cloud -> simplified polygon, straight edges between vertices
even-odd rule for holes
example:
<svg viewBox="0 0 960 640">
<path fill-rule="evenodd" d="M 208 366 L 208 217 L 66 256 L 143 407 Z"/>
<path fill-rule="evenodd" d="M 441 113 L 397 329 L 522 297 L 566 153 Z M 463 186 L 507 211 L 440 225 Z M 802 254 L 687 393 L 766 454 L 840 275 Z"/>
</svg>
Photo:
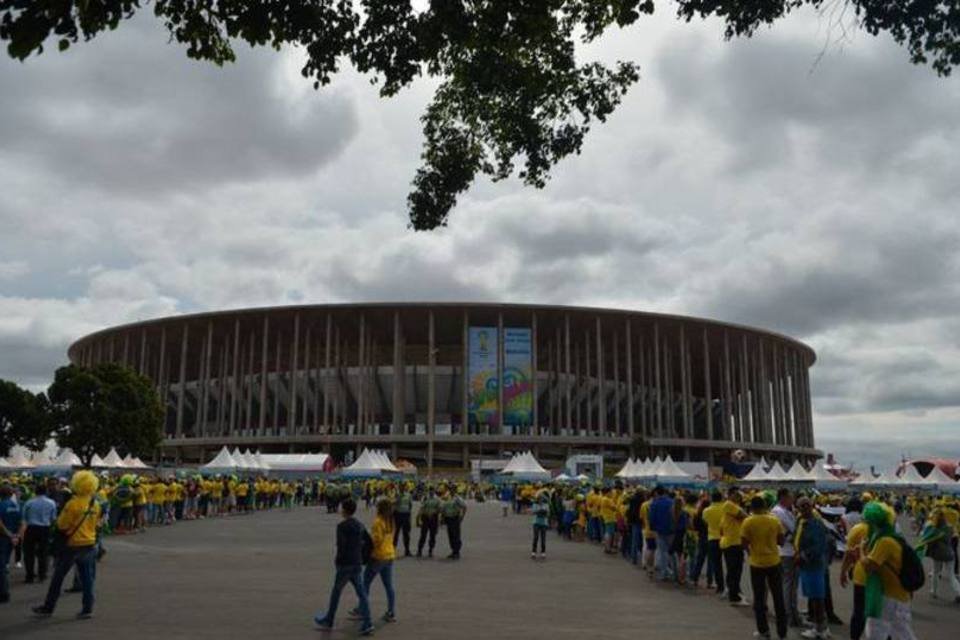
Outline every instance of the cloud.
<svg viewBox="0 0 960 640">
<path fill-rule="evenodd" d="M 904 51 L 883 38 L 859 38 L 817 63 L 824 38 L 808 15 L 746 41 L 722 43 L 716 21 L 681 26 L 670 16 L 658 16 L 584 50 L 589 59 L 631 58 L 642 62 L 643 78 L 608 122 L 593 129 L 580 156 L 563 162 L 544 191 L 525 189 L 515 180 L 477 183 L 461 200 L 446 228 L 426 235 L 406 229 L 405 199 L 420 151 L 420 114 L 435 84 L 421 81 L 392 100 L 382 101 L 364 77 L 348 71 L 317 93 L 297 74 L 302 53 L 241 50 L 238 64 L 220 69 L 190 61 L 146 18 L 61 55 L 47 54 L 24 64 L 1 61 L 0 141 L 0 375 L 42 386 L 75 338 L 105 326 L 179 312 L 301 302 L 464 300 L 608 306 L 699 315 L 781 331 L 810 343 L 819 353 L 812 375 L 818 444 L 861 463 L 895 461 L 904 447 L 914 454 L 952 450 L 960 402 L 960 222 L 960 158 L 960 86 L 907 63 Z"/>
</svg>

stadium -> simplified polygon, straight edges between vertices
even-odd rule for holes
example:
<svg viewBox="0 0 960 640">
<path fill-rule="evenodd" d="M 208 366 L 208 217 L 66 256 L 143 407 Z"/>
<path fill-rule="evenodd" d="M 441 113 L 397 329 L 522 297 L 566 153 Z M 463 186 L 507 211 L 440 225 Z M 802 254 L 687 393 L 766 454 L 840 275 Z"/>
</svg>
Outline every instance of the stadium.
<svg viewBox="0 0 960 640">
<path fill-rule="evenodd" d="M 265 453 L 323 451 L 337 456 L 371 446 L 425 466 L 425 470 L 467 468 L 471 459 L 491 458 L 527 448 L 548 463 L 582 453 L 601 453 L 613 462 L 640 451 L 717 464 L 742 454 L 807 463 L 822 455 L 814 446 L 808 370 L 816 360 L 811 347 L 770 331 L 696 318 L 622 310 L 510 304 L 380 303 L 269 307 L 168 317 L 104 329 L 79 339 L 68 349 L 71 363 L 87 366 L 113 361 L 133 368 L 153 380 L 166 408 L 165 438 L 156 462 L 188 463 L 208 461 L 222 446 L 258 449 Z"/>
</svg>

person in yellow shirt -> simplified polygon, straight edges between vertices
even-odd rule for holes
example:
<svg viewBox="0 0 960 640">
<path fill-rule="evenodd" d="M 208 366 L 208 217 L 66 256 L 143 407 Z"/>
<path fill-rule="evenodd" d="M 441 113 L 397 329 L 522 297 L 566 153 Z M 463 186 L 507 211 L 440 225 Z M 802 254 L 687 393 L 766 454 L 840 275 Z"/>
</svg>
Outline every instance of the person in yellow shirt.
<svg viewBox="0 0 960 640">
<path fill-rule="evenodd" d="M 37 616 L 46 617 L 52 615 L 62 590 L 62 583 L 68 572 L 75 566 L 82 590 L 82 608 L 77 617 L 83 619 L 90 618 L 93 614 L 97 529 L 102 511 L 96 497 L 99 480 L 91 471 L 84 470 L 74 473 L 70 485 L 73 496 L 66 502 L 57 519 L 56 526 L 65 538 L 65 543 L 58 553 L 51 581 L 43 604 L 32 609 Z"/>
<path fill-rule="evenodd" d="M 865 635 L 868 640 L 891 638 L 911 640 L 915 638 L 912 628 L 912 614 L 910 604 L 910 594 L 901 583 L 900 574 L 903 564 L 903 549 L 895 533 L 893 524 L 895 517 L 891 509 L 877 502 L 873 502 L 865 506 L 863 514 L 864 520 L 868 525 L 867 541 L 863 547 L 862 562 L 867 573 L 868 590 L 872 574 L 878 576 L 882 584 L 883 598 L 882 612 L 879 617 L 868 616 L 865 628 Z"/>
<path fill-rule="evenodd" d="M 722 517 L 720 523 L 720 539 L 719 546 L 722 552 L 726 568 L 726 586 L 729 600 L 732 605 L 739 606 L 744 606 L 748 604 L 741 596 L 741 582 L 744 558 L 741 535 L 741 523 L 746 518 L 746 514 L 742 508 L 742 495 L 737 487 L 729 487 L 727 498 L 721 508 Z"/>
<path fill-rule="evenodd" d="M 766 593 L 769 590 L 774 606 L 778 637 L 782 640 L 787 637 L 788 621 L 784 601 L 779 548 L 784 542 L 785 534 L 783 526 L 778 518 L 768 512 L 766 502 L 762 496 L 756 496 L 751 499 L 751 515 L 744 519 L 740 527 L 740 535 L 743 546 L 749 555 L 750 574 L 752 590 L 754 597 L 754 611 L 758 637 L 771 637 L 767 616 Z"/>
<path fill-rule="evenodd" d="M 600 502 L 602 499 L 598 489 L 594 488 L 588 494 L 586 498 L 586 506 L 588 517 L 588 530 L 587 528 L 588 539 L 593 542 L 600 542 L 602 539 L 602 522 L 600 518 Z"/>
<path fill-rule="evenodd" d="M 641 565 L 648 572 L 648 577 L 653 578 L 655 569 L 656 533 L 650 526 L 649 510 L 653 499 L 652 492 L 641 505 L 640 510 L 640 516 L 642 523 L 642 532 L 644 540 L 644 548 Z"/>
<path fill-rule="evenodd" d="M 617 511 L 617 501 L 612 491 L 609 487 L 605 487 L 602 491 L 599 507 L 599 513 L 603 527 L 603 541 L 605 553 L 615 553 L 614 545 L 616 531 Z"/>
<path fill-rule="evenodd" d="M 363 578 L 364 587 L 369 597 L 370 589 L 375 578 L 379 575 L 383 584 L 387 598 L 387 610 L 383 617 L 385 622 L 392 622 L 396 621 L 395 610 L 395 592 L 392 578 L 393 572 L 393 565 L 396 554 L 393 540 L 394 534 L 393 502 L 388 498 L 381 498 L 376 505 L 376 515 L 372 524 L 370 534 L 373 543 L 369 562 L 364 569 Z M 352 617 L 359 617 L 359 608 L 351 612 Z"/>
<path fill-rule="evenodd" d="M 133 486 L 133 509 L 135 526 L 137 531 L 144 533 L 146 529 L 147 515 L 146 511 L 147 499 L 146 491 L 140 481 L 136 481 Z"/>
<path fill-rule="evenodd" d="M 851 528 L 846 539 L 846 550 L 840 572 L 840 586 L 845 589 L 851 578 L 853 583 L 853 598 L 854 604 L 850 624 L 850 633 L 852 638 L 861 638 L 866 624 L 865 609 L 865 590 L 867 574 L 861 559 L 861 550 L 866 540 L 869 529 L 869 525 L 865 522 L 860 522 Z"/>
<path fill-rule="evenodd" d="M 701 516 L 707 530 L 707 587 L 714 585 L 717 595 L 722 595 L 725 591 L 725 587 L 722 554 L 720 547 L 721 531 L 721 521 L 723 517 L 723 498 L 720 491 L 714 490 L 710 496 L 710 504 L 703 509 Z"/>
</svg>

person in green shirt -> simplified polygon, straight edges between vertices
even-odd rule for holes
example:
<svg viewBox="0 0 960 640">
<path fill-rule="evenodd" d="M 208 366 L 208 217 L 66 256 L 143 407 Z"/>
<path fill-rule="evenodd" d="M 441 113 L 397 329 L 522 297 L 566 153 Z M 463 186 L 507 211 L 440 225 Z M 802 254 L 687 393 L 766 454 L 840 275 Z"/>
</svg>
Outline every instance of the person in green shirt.
<svg viewBox="0 0 960 640">
<path fill-rule="evenodd" d="M 441 506 L 441 502 L 437 496 L 435 489 L 430 487 L 424 499 L 421 504 L 417 517 L 417 521 L 420 532 L 417 555 L 418 558 L 422 556 L 424 546 L 429 536 L 428 551 L 428 557 L 433 557 L 433 552 L 436 542 L 436 537 L 439 524 L 439 517 Z"/>
<path fill-rule="evenodd" d="M 462 547 L 461 524 L 467 510 L 466 505 L 462 498 L 458 495 L 456 489 L 451 487 L 448 494 L 441 506 L 441 513 L 443 518 L 443 522 L 447 529 L 449 544 L 451 549 L 451 553 L 447 558 L 455 560 L 460 559 L 460 552 Z"/>
<path fill-rule="evenodd" d="M 404 547 L 406 557 L 411 555 L 409 546 L 410 542 L 412 499 L 410 492 L 404 487 L 401 487 L 395 500 L 393 517 L 394 521 L 393 543 L 396 548 L 401 532 L 402 532 Z"/>
</svg>

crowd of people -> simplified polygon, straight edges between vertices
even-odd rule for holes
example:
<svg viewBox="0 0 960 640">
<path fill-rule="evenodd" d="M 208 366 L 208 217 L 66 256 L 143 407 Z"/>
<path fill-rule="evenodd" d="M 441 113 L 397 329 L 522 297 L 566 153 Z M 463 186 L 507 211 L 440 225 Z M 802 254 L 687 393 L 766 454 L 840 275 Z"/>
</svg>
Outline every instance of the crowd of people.
<svg viewBox="0 0 960 640">
<path fill-rule="evenodd" d="M 461 558 L 463 521 L 469 500 L 500 499 L 504 516 L 524 513 L 532 518 L 531 558 L 545 561 L 549 530 L 570 542 L 591 543 L 642 568 L 651 579 L 690 589 L 708 588 L 734 606 L 753 606 L 757 638 L 786 637 L 791 626 L 804 638 L 831 638 L 831 628 L 846 623 L 850 639 L 912 639 L 911 601 L 927 582 L 930 597 L 960 600 L 957 545 L 960 515 L 960 502 L 948 497 L 796 492 L 787 488 L 749 492 L 736 487 L 698 491 L 608 483 L 491 485 L 457 481 L 434 483 L 405 479 L 344 480 L 132 475 L 113 476 L 80 470 L 71 480 L 13 475 L 0 479 L 0 603 L 9 601 L 11 565 L 23 569 L 23 582 L 47 581 L 49 555 L 55 559 L 45 601 L 33 609 L 39 617 L 53 614 L 65 577 L 75 567 L 72 591 L 83 592 L 80 619 L 93 615 L 96 562 L 105 555 L 104 538 L 112 534 L 134 534 L 184 521 L 314 505 L 341 516 L 337 529 L 336 571 L 328 608 L 313 619 L 321 630 L 332 628 L 343 588 L 351 584 L 359 602 L 347 615 L 359 622 L 362 635 L 374 632 L 368 593 L 379 577 L 387 597 L 386 623 L 398 619 L 392 564 L 398 555 L 433 558 L 439 530 L 445 528 L 451 561 Z M 834 570 L 853 603 L 851 619 L 843 621 L 836 614 L 830 576 Z M 369 531 L 355 516 L 360 502 L 375 511 Z M 743 594 L 744 572 L 748 577 L 753 603 Z M 770 603 L 773 610 L 773 629 L 768 619 Z M 929 575 L 921 559 L 931 560 Z"/>
<path fill-rule="evenodd" d="M 834 612 L 830 575 L 839 562 L 839 584 L 844 588 L 852 584 L 853 613 L 849 622 L 849 638 L 875 640 L 914 638 L 911 622 L 911 600 L 927 580 L 921 558 L 932 560 L 929 583 L 931 598 L 949 597 L 960 604 L 957 545 L 960 502 L 952 497 L 826 494 L 810 491 L 808 496 L 787 488 L 746 493 L 734 485 L 725 491 L 674 491 L 660 485 L 651 489 L 616 484 L 604 486 L 511 485 L 500 488 L 503 514 L 529 512 L 533 519 L 532 558 L 546 558 L 546 532 L 551 528 L 567 540 L 596 543 L 606 554 L 621 554 L 624 559 L 643 568 L 651 579 L 674 583 L 679 587 L 711 589 L 734 606 L 751 606 L 742 590 L 744 568 L 749 573 L 757 638 L 771 638 L 767 600 L 773 604 L 776 637 L 785 638 L 791 626 L 804 638 L 832 638 L 830 627 L 845 623 Z M 908 543 L 900 524 L 914 528 L 909 534 L 916 544 Z M 806 611 L 800 609 L 800 595 L 806 600 Z M 950 594 L 943 591 L 943 581 L 950 585 Z"/>
</svg>

